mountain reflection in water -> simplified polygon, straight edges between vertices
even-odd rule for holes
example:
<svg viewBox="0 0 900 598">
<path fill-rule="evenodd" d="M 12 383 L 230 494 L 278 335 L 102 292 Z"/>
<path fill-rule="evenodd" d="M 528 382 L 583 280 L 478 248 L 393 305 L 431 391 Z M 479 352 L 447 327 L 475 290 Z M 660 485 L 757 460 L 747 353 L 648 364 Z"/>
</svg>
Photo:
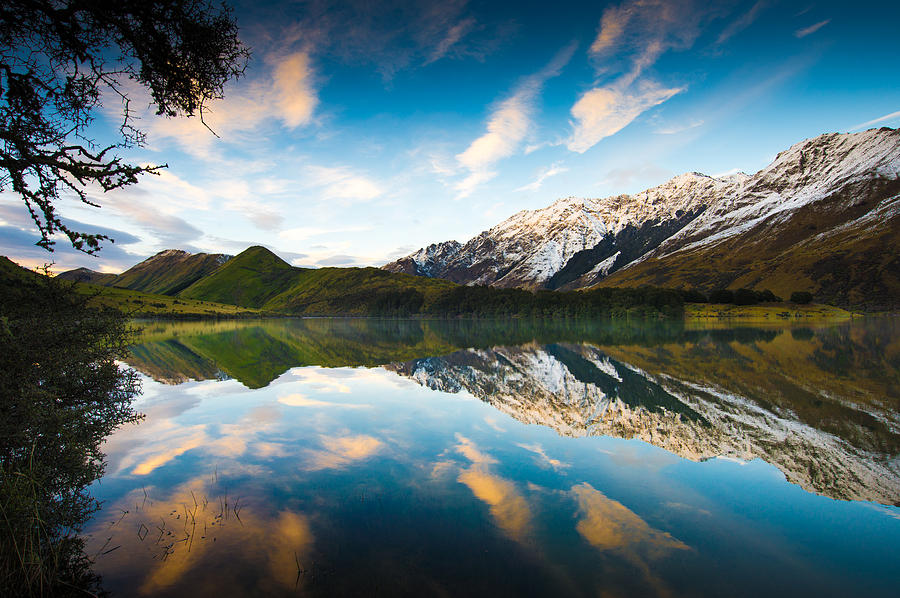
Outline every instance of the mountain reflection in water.
<svg viewBox="0 0 900 598">
<path fill-rule="evenodd" d="M 693 461 L 727 456 L 745 461 L 760 458 L 780 469 L 788 480 L 809 491 L 842 500 L 867 500 L 890 505 L 900 505 L 900 327 L 895 319 L 862 320 L 818 329 L 791 327 L 688 328 L 681 322 L 416 321 L 359 319 L 148 323 L 128 363 L 158 381 L 173 385 L 184 381 L 233 378 L 250 388 L 263 388 L 291 368 L 312 365 L 327 367 L 380 366 L 435 390 L 452 393 L 464 391 L 524 423 L 547 426 L 564 436 L 601 436 L 636 438 Z"/>
</svg>

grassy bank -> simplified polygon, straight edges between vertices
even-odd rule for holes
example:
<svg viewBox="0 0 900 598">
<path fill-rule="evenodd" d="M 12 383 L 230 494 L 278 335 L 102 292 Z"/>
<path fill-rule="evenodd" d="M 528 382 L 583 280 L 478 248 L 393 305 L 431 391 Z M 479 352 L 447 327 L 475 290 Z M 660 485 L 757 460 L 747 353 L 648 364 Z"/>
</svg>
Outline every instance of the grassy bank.
<svg viewBox="0 0 900 598">
<path fill-rule="evenodd" d="M 83 283 L 76 283 L 74 288 L 78 294 L 91 296 L 89 304 L 96 307 L 110 307 L 136 318 L 166 318 L 179 319 L 260 317 L 268 314 L 262 310 L 206 301 L 187 299 L 176 297 Z"/>
<path fill-rule="evenodd" d="M 837 307 L 819 304 L 800 305 L 784 302 L 742 306 L 729 304 L 685 303 L 685 319 L 689 321 L 695 320 L 738 319 L 749 322 L 761 322 L 798 321 L 809 322 L 846 320 L 858 315 Z"/>
</svg>

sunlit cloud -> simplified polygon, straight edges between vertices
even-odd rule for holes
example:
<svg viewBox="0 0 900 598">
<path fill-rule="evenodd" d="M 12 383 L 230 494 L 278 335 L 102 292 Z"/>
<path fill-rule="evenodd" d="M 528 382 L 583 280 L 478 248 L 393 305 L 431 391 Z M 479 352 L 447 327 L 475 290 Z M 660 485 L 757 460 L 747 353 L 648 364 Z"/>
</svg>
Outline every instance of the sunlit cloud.
<svg viewBox="0 0 900 598">
<path fill-rule="evenodd" d="M 308 450 L 304 456 L 303 468 L 309 471 L 315 471 L 323 469 L 338 469 L 369 458 L 381 451 L 384 446 L 383 442 L 371 436 L 365 435 L 355 435 L 357 436 L 334 437 L 322 437 L 323 450 Z"/>
<path fill-rule="evenodd" d="M 610 6 L 605 9 L 602 16 L 598 34 L 588 50 L 592 54 L 600 54 L 615 46 L 625 32 L 628 22 L 634 13 L 632 5 L 626 3 L 619 6 Z"/>
<path fill-rule="evenodd" d="M 543 448 L 540 444 L 532 444 L 532 445 L 520 443 L 517 446 L 535 454 L 539 457 L 538 462 L 541 466 L 549 466 L 556 470 L 563 469 L 569 467 L 569 464 L 563 462 L 557 459 L 549 457 Z"/>
<path fill-rule="evenodd" d="M 431 53 L 425 63 L 426 65 L 437 61 L 446 56 L 451 49 L 459 43 L 461 39 L 467 35 L 472 30 L 476 23 L 473 18 L 467 18 L 451 26 L 444 36 Z"/>
<path fill-rule="evenodd" d="M 503 101 L 492 111 L 486 126 L 486 132 L 471 143 L 468 148 L 456 156 L 457 163 L 470 173 L 455 185 L 458 199 L 467 197 L 479 186 L 495 177 L 497 173 L 492 169 L 498 161 L 511 156 L 517 152 L 531 129 L 533 105 L 547 80 L 558 75 L 570 60 L 576 47 L 573 42 L 560 50 L 550 63 L 539 72 L 525 79 L 509 97 Z"/>
<path fill-rule="evenodd" d="M 212 159 L 212 146 L 217 142 L 215 134 L 227 142 L 241 141 L 242 135 L 255 131 L 266 121 L 276 120 L 289 130 L 311 123 L 319 100 L 314 84 L 314 74 L 309 53 L 302 51 L 284 54 L 270 53 L 262 62 L 268 66 L 268 70 L 249 81 L 235 83 L 223 99 L 212 102 L 203 115 L 203 122 L 198 118 L 180 118 L 176 119 L 148 118 L 148 134 L 151 145 L 166 140 L 173 140 L 186 152 L 205 159 Z"/>
<path fill-rule="evenodd" d="M 278 402 L 282 404 L 294 407 L 336 408 L 354 409 L 367 408 L 371 408 L 371 405 L 359 404 L 353 404 L 336 402 L 324 401 L 310 398 L 300 393 L 294 393 L 278 397 Z"/>
<path fill-rule="evenodd" d="M 635 554 L 640 553 L 646 557 L 658 558 L 673 550 L 689 549 L 684 543 L 672 537 L 669 533 L 660 531 L 651 527 L 639 516 L 619 502 L 611 499 L 586 482 L 572 487 L 571 492 L 578 503 L 582 516 L 576 525 L 576 529 L 591 545 L 600 550 L 613 550 Z"/>
<path fill-rule="evenodd" d="M 275 113 L 287 127 L 292 129 L 310 122 L 318 100 L 311 84 L 312 74 L 309 56 L 303 52 L 297 52 L 277 60 L 273 70 L 272 98 L 270 102 L 276 109 Z"/>
<path fill-rule="evenodd" d="M 601 19 L 599 31 L 589 50 L 589 56 L 596 61 L 598 73 L 610 75 L 619 72 L 608 83 L 592 88 L 581 95 L 570 110 L 573 130 L 565 145 L 572 152 L 583 153 L 605 138 L 617 133 L 630 124 L 642 114 L 685 90 L 684 86 L 670 87 L 662 85 L 643 75 L 668 50 L 681 50 L 689 48 L 699 35 L 705 21 L 719 10 L 691 0 L 676 1 L 662 0 L 632 0 L 606 9 Z"/>
<path fill-rule="evenodd" d="M 182 582 L 195 583 L 197 575 L 204 578 L 203 588 L 214 593 L 233 594 L 246 583 L 229 564 L 236 554 L 251 555 L 258 577 L 252 581 L 254 590 L 269 595 L 295 590 L 298 563 L 305 563 L 315 541 L 308 520 L 302 513 L 286 510 L 273 513 L 257 510 L 238 499 L 232 499 L 215 482 L 204 476 L 184 483 L 165 496 L 160 496 L 154 487 L 134 490 L 115 505 L 125 516 L 100 530 L 91 541 L 122 547 L 103 556 L 104 571 L 118 575 L 142 570 L 143 576 L 135 580 L 134 592 L 143 595 L 155 595 L 163 591 L 179 593 L 177 589 Z M 207 575 L 207 571 L 216 571 L 215 575 Z"/>
<path fill-rule="evenodd" d="M 530 529 L 532 517 L 529 505 L 513 483 L 491 472 L 490 465 L 498 463 L 495 459 L 479 450 L 472 440 L 457 434 L 458 443 L 455 450 L 472 462 L 472 466 L 460 472 L 457 480 L 471 490 L 475 497 L 487 504 L 490 512 L 499 527 L 512 538 L 522 542 Z"/>
<path fill-rule="evenodd" d="M 567 144 L 568 149 L 575 152 L 583 153 L 605 138 L 619 132 L 647 110 L 664 102 L 685 89 L 683 88 L 663 88 L 647 82 L 642 90 L 638 90 L 635 95 L 612 87 L 592 89 L 584 94 L 570 110 L 574 120 L 574 130 Z"/>
<path fill-rule="evenodd" d="M 148 475 L 158 468 L 170 462 L 181 455 L 193 449 L 206 445 L 210 440 L 203 425 L 187 427 L 171 427 L 162 437 L 158 436 L 156 442 L 146 447 L 146 452 L 141 461 L 133 469 L 131 473 L 135 475 Z M 163 430 L 157 429 L 157 435 Z"/>
<path fill-rule="evenodd" d="M 816 32 L 822 28 L 830 23 L 831 19 L 827 19 L 822 21 L 805 28 L 800 29 L 794 32 L 795 37 L 799 38 L 803 38 Z"/>
</svg>

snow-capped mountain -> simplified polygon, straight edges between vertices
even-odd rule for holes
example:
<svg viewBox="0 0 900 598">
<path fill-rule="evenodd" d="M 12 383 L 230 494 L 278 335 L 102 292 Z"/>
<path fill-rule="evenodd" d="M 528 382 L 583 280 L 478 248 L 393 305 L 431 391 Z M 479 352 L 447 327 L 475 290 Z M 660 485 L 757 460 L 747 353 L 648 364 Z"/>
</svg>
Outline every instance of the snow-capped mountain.
<svg viewBox="0 0 900 598">
<path fill-rule="evenodd" d="M 653 284 L 708 289 L 729 287 L 768 288 L 784 296 L 795 290 L 812 290 L 819 299 L 858 305 L 860 292 L 874 298 L 873 307 L 889 307 L 900 302 L 889 290 L 900 286 L 900 259 L 896 254 L 900 221 L 900 131 L 884 128 L 849 134 L 827 134 L 798 143 L 777 156 L 770 165 L 753 175 L 740 174 L 719 178 L 689 172 L 641 193 L 597 199 L 563 198 L 545 209 L 521 212 L 461 245 L 455 241 L 434 245 L 383 267 L 388 270 L 444 278 L 463 283 L 509 287 L 577 289 L 598 284 Z"/>
<path fill-rule="evenodd" d="M 434 390 L 451 393 L 466 392 L 524 423 L 548 426 L 565 436 L 607 436 L 637 438 L 695 462 L 719 456 L 747 461 L 760 458 L 780 469 L 789 481 L 815 493 L 845 500 L 869 500 L 886 504 L 900 504 L 900 463 L 877 450 L 878 442 L 865 440 L 859 432 L 843 437 L 805 422 L 789 411 L 775 411 L 769 403 L 737 394 L 727 388 L 648 372 L 613 358 L 595 347 L 578 343 L 539 346 L 499 347 L 487 350 L 468 350 L 384 367 Z M 850 405 L 863 418 L 884 416 L 858 405 Z M 896 419 L 885 425 L 896 426 Z"/>
<path fill-rule="evenodd" d="M 564 198 L 543 209 L 522 211 L 468 241 L 465 245 L 452 241 L 432 245 L 385 266 L 385 270 L 443 278 L 466 284 L 485 284 L 504 287 L 542 288 L 580 252 L 587 250 L 631 227 L 639 227 L 648 223 L 653 227 L 664 227 L 671 232 L 679 229 L 705 209 L 711 198 L 738 182 L 739 178 L 718 179 L 695 173 L 686 173 L 660 186 L 635 195 L 621 195 L 600 199 Z"/>
</svg>

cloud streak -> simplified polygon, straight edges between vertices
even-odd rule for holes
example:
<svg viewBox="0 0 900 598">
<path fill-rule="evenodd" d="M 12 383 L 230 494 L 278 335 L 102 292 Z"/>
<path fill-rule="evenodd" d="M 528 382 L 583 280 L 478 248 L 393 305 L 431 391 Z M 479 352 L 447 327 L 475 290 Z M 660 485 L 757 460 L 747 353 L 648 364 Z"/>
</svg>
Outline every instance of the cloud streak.
<svg viewBox="0 0 900 598">
<path fill-rule="evenodd" d="M 468 148 L 456 156 L 457 163 L 470 173 L 455 185 L 458 199 L 468 196 L 480 185 L 492 179 L 496 174 L 492 169 L 497 162 L 516 153 L 532 127 L 533 106 L 547 80 L 558 75 L 565 66 L 570 61 L 576 47 L 574 43 L 570 43 L 556 54 L 552 61 L 539 72 L 526 78 L 516 89 L 513 94 L 496 107 L 488 120 L 485 133 L 473 141 Z"/>
<path fill-rule="evenodd" d="M 536 191 L 541 187 L 545 180 L 553 176 L 567 172 L 569 169 L 562 166 L 560 162 L 557 162 L 546 168 L 542 169 L 537 178 L 532 182 L 516 189 L 516 191 Z"/>
<path fill-rule="evenodd" d="M 866 122 L 858 124 L 848 129 L 850 131 L 867 128 L 880 123 L 896 119 L 900 119 L 900 111 L 896 111 Z"/>
<path fill-rule="evenodd" d="M 613 87 L 592 89 L 583 95 L 570 110 L 575 121 L 574 130 L 567 144 L 567 148 L 573 152 L 584 153 L 603 139 L 613 135 L 627 126 L 645 111 L 664 102 L 685 89 L 683 88 L 663 88 L 651 83 L 646 83 L 643 90 L 633 94 Z"/>
<path fill-rule="evenodd" d="M 312 122 L 318 99 L 311 59 L 307 51 L 280 53 L 271 53 L 265 57 L 264 62 L 269 67 L 266 73 L 230 89 L 225 99 L 214 102 L 204 112 L 204 120 L 216 134 L 227 141 L 240 140 L 241 136 L 257 130 L 267 121 L 279 121 L 285 128 L 292 130 Z M 216 139 L 198 118 L 165 119 L 153 117 L 147 119 L 150 144 L 168 140 L 175 141 L 186 153 L 209 160 Z M 144 90 L 136 89 L 134 95 L 145 94 Z"/>
<path fill-rule="evenodd" d="M 831 19 L 827 19 L 822 21 L 805 28 L 800 29 L 795 31 L 794 35 L 799 39 L 803 38 L 816 32 L 822 28 L 830 23 Z"/>
<path fill-rule="evenodd" d="M 589 50 L 589 55 L 595 62 L 599 74 L 613 77 L 604 85 L 597 86 L 582 94 L 571 108 L 572 132 L 565 145 L 572 152 L 584 153 L 602 140 L 619 132 L 648 110 L 665 102 L 686 89 L 682 86 L 671 87 L 662 85 L 643 75 L 668 50 L 683 50 L 691 47 L 699 35 L 704 21 L 718 11 L 691 0 L 676 1 L 662 0 L 634 0 L 606 8 L 602 16 L 598 33 Z"/>
</svg>

